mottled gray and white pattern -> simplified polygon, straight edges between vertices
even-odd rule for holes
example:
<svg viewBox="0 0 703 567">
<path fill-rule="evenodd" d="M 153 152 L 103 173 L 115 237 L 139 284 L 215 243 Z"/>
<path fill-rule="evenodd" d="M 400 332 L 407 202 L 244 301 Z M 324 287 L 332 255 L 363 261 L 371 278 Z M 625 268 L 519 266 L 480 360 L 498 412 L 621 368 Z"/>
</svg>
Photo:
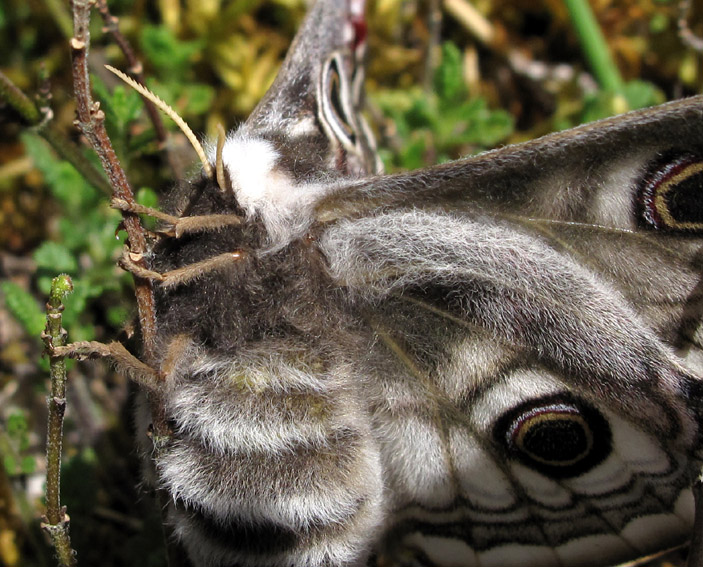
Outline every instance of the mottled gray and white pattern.
<svg viewBox="0 0 703 567">
<path fill-rule="evenodd" d="M 149 253 L 150 269 L 166 274 L 208 259 L 233 257 L 156 288 L 164 407 L 173 433 L 154 455 L 153 478 L 171 496 L 170 521 L 194 566 L 336 566 L 379 565 L 470 567 L 609 565 L 678 544 L 689 538 L 693 513 L 690 485 L 701 469 L 702 365 L 700 332 L 703 215 L 693 206 L 703 195 L 703 97 L 698 97 L 602 121 L 538 140 L 415 172 L 382 176 L 368 129 L 359 114 L 365 30 L 355 1 L 320 0 L 310 13 L 275 84 L 247 123 L 228 137 L 223 154 L 227 188 L 205 177 L 180 185 L 164 208 L 177 216 L 240 215 L 242 223 L 204 223 L 201 230 L 162 239 Z"/>
</svg>

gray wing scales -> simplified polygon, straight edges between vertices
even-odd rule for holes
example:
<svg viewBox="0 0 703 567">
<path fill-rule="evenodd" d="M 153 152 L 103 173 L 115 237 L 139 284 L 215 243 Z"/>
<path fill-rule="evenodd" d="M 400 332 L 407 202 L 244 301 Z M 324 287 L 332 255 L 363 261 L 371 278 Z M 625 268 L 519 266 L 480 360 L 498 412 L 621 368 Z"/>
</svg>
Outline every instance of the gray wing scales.
<svg viewBox="0 0 703 567">
<path fill-rule="evenodd" d="M 614 230 L 585 225 L 435 211 L 399 210 L 329 225 L 319 242 L 335 280 L 349 291 L 353 307 L 370 324 L 376 338 L 365 372 L 373 376 L 372 423 L 377 435 L 390 494 L 387 554 L 402 565 L 578 565 L 621 561 L 686 540 L 692 516 L 689 486 L 698 466 L 699 367 L 675 357 L 668 342 L 690 297 L 694 297 L 699 274 L 693 246 L 682 251 L 673 241 L 647 242 L 650 236 L 620 230 L 624 248 L 649 250 L 652 270 L 640 269 L 628 278 L 626 251 L 591 255 Z M 646 288 L 647 276 L 677 283 Z M 680 313 L 663 317 L 667 297 Z M 658 311 L 648 313 L 646 304 L 658 297 Z"/>
<path fill-rule="evenodd" d="M 371 214 L 379 208 L 414 206 L 423 209 L 433 206 L 471 212 L 499 213 L 633 229 L 638 224 L 633 213 L 635 206 L 634 189 L 650 166 L 662 158 L 672 160 L 680 154 L 703 155 L 703 97 L 699 96 L 600 121 L 517 145 L 504 147 L 461 160 L 419 170 L 340 184 L 317 204 L 317 215 L 320 220 L 328 221 L 356 214 Z"/>
</svg>

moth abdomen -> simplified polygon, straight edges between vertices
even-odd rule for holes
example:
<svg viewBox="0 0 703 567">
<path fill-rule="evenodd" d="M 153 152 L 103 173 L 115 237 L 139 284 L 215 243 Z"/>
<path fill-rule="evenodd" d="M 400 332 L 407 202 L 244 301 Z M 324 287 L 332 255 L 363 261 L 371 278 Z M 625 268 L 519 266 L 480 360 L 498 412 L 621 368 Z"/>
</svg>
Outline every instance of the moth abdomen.
<svg viewBox="0 0 703 567">
<path fill-rule="evenodd" d="M 179 381 L 165 405 L 173 424 L 173 436 L 156 459 L 158 481 L 178 504 L 171 519 L 193 558 L 206 565 L 255 564 L 319 564 L 328 561 L 342 565 L 374 538 L 373 530 L 383 515 L 382 485 L 378 450 L 369 427 L 359 390 L 347 365 L 315 360 L 309 353 L 299 352 L 287 356 L 243 354 L 237 363 L 208 364 L 206 372 L 195 372 Z M 265 352 L 285 352 L 290 345 L 268 345 Z M 261 542 L 276 535 L 281 537 L 269 546 Z"/>
</svg>

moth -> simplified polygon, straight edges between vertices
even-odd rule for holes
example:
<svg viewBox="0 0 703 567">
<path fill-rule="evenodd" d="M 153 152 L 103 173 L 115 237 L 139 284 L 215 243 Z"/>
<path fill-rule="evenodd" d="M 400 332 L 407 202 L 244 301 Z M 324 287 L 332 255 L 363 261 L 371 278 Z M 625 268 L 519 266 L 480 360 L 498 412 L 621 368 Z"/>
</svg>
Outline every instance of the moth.
<svg viewBox="0 0 703 567">
<path fill-rule="evenodd" d="M 153 458 L 154 483 L 169 495 L 168 520 L 194 566 L 544 566 L 609 565 L 682 543 L 689 537 L 693 515 L 690 486 L 700 472 L 703 383 L 701 315 L 703 198 L 703 97 L 695 97 L 609 119 L 462 160 L 407 173 L 382 176 L 371 133 L 361 115 L 366 29 L 360 0 L 320 0 L 312 7 L 271 89 L 242 126 L 209 152 L 203 174 L 174 188 L 163 204 L 164 229 L 146 254 L 147 269 L 124 262 L 139 277 L 155 280 L 158 335 L 155 372 L 164 377 L 158 389 L 171 433 Z"/>
</svg>

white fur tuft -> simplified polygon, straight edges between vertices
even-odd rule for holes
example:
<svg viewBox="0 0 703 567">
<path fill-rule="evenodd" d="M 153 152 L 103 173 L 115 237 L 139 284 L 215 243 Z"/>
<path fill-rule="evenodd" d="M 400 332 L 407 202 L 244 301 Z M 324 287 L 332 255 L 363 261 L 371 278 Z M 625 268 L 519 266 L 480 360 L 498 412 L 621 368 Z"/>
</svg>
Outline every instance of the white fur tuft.
<svg viewBox="0 0 703 567">
<path fill-rule="evenodd" d="M 312 220 L 312 209 L 314 204 L 329 186 L 324 184 L 298 183 L 279 165 L 280 155 L 271 141 L 245 135 L 240 131 L 230 133 L 224 145 L 222 154 L 225 171 L 229 178 L 237 201 L 245 210 L 249 217 L 260 216 L 267 229 L 273 248 L 279 248 L 305 232 Z M 210 159 L 214 162 L 215 150 L 213 146 L 208 148 Z"/>
</svg>

